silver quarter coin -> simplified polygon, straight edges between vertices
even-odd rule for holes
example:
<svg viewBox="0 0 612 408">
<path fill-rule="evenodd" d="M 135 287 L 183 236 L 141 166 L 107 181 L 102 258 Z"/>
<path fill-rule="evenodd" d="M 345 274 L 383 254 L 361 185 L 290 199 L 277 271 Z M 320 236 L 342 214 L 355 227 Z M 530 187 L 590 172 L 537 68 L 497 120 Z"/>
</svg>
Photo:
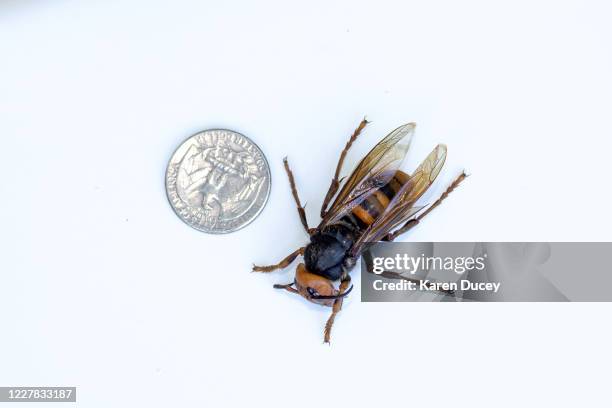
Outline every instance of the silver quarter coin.
<svg viewBox="0 0 612 408">
<path fill-rule="evenodd" d="M 166 190 L 169 201 L 176 214 L 186 223 L 197 230 L 209 233 L 229 233 L 244 227 L 254 220 L 264 208 L 270 192 L 271 180 L 268 162 L 259 147 L 245 136 L 230 130 L 214 129 L 200 132 L 185 140 L 174 153 L 169 162 L 166 173 Z"/>
</svg>

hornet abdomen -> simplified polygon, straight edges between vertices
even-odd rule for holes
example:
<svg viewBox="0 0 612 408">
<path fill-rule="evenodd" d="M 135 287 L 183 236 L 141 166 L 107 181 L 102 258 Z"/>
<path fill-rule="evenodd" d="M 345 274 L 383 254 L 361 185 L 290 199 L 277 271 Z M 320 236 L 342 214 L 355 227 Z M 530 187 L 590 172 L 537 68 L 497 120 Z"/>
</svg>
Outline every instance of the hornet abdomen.
<svg viewBox="0 0 612 408">
<path fill-rule="evenodd" d="M 356 226 L 357 232 L 361 233 L 379 217 L 388 206 L 391 201 L 399 191 L 404 184 L 410 179 L 409 175 L 399 169 L 390 180 L 384 185 L 378 188 L 357 206 L 353 208 L 352 212 L 341 219 Z"/>
</svg>

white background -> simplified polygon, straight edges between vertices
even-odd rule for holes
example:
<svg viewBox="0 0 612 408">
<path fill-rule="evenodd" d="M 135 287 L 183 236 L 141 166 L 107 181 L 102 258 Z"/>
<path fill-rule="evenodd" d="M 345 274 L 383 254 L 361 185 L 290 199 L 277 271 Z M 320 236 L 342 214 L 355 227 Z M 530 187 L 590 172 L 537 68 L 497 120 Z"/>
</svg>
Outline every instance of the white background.
<svg viewBox="0 0 612 408">
<path fill-rule="evenodd" d="M 610 173 L 612 87 L 611 8 L 607 1 L 463 1 L 351 2 L 125 1 L 4 0 L 0 2 L 0 341 L 0 385 L 77 385 L 80 407 L 361 406 L 608 406 L 611 362 L 610 304 L 364 304 L 351 295 L 335 324 L 331 346 L 322 345 L 322 327 L 330 311 L 271 288 L 273 283 L 292 280 L 293 269 L 265 276 L 249 273 L 251 263 L 274 263 L 305 242 L 280 161 L 288 154 L 312 225 L 318 222 L 317 213 L 343 144 L 364 114 L 372 121 L 346 160 L 349 168 L 387 132 L 408 120 L 419 123 L 409 162 L 413 166 L 439 141 L 449 147 L 448 163 L 429 199 L 436 197 L 464 166 L 472 176 L 415 230 L 401 239 L 420 241 L 603 241 L 612 239 Z M 252 137 L 270 159 L 273 185 L 269 202 L 260 217 L 246 229 L 224 236 L 207 235 L 188 228 L 173 214 L 165 195 L 163 179 L 168 158 L 182 140 L 200 129 L 227 127 Z"/>
</svg>

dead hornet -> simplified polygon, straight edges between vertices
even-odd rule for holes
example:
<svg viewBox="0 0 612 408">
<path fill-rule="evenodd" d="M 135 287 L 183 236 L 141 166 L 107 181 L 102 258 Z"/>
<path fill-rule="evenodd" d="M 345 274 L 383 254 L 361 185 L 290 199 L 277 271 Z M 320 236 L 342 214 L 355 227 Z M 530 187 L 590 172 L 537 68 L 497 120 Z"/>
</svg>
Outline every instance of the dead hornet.
<svg viewBox="0 0 612 408">
<path fill-rule="evenodd" d="M 415 123 L 409 123 L 397 128 L 378 143 L 359 163 L 340 188 L 342 181 L 339 177 L 346 154 L 368 122 L 363 119 L 348 141 L 340 156 L 333 179 L 323 202 L 320 215 L 322 219 L 317 228 L 309 228 L 304 208 L 300 202 L 293 175 L 286 158 L 284 164 L 301 223 L 310 237 L 310 243 L 296 250 L 277 264 L 268 266 L 253 266 L 253 272 L 268 272 L 287 267 L 301 254 L 305 261 L 297 266 L 294 281 L 288 284 L 278 284 L 273 287 L 298 294 L 312 302 L 331 307 L 332 312 L 324 328 L 324 342 L 328 343 L 335 317 L 342 307 L 343 298 L 351 292 L 349 272 L 367 245 L 379 241 L 391 241 L 412 228 L 443 201 L 466 177 L 465 172 L 458 176 L 442 195 L 431 206 L 415 206 L 416 202 L 431 185 L 442 169 L 448 150 L 444 144 L 438 144 L 411 175 L 399 170 L 414 135 Z M 328 211 L 328 203 L 336 196 Z M 340 280 L 338 289 L 333 284 Z"/>
</svg>

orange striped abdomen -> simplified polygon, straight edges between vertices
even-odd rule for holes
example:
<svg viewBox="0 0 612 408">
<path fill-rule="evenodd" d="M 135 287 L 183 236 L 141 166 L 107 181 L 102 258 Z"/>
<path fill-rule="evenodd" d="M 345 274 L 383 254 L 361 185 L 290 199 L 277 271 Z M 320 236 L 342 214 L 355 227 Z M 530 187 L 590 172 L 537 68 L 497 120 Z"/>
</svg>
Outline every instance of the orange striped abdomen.
<svg viewBox="0 0 612 408">
<path fill-rule="evenodd" d="M 352 210 L 352 219 L 358 223 L 360 227 L 365 228 L 373 223 L 376 219 L 387 207 L 393 198 L 401 188 L 409 179 L 409 175 L 408 175 L 402 171 L 398 170 L 388 183 L 379 188 L 361 203 Z"/>
</svg>

